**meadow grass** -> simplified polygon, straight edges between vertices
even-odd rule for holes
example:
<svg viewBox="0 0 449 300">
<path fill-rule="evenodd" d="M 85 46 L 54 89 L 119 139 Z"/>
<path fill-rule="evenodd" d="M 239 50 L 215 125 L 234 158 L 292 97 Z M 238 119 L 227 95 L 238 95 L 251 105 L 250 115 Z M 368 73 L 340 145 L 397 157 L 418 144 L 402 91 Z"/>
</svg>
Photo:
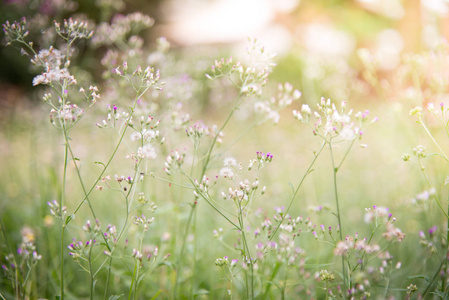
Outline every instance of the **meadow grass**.
<svg viewBox="0 0 449 300">
<path fill-rule="evenodd" d="M 37 49 L 28 40 L 26 20 L 4 24 L 10 43 L 23 48 L 41 73 L 32 80 L 43 102 L 2 118 L 0 170 L 6 179 L 1 182 L 1 261 L 3 269 L 0 285 L 2 299 L 196 299 L 399 299 L 415 297 L 447 298 L 447 290 L 447 172 L 448 108 L 442 103 L 427 107 L 423 96 L 409 102 L 386 99 L 388 95 L 371 74 L 373 89 L 365 95 L 366 102 L 355 96 L 344 99 L 310 98 L 310 88 L 303 95 L 291 84 L 273 82 L 284 70 L 275 71 L 275 56 L 270 54 L 253 38 L 248 43 L 249 60 L 203 58 L 199 60 L 172 54 L 165 39 L 158 39 L 155 49 L 147 50 L 136 35 L 110 41 L 110 30 L 118 30 L 114 25 L 130 32 L 151 26 L 153 20 L 138 13 L 119 17 L 111 24 L 97 26 L 95 35 L 88 23 L 70 19 L 55 25 L 59 46 Z M 95 86 L 74 67 L 79 41 L 108 49 L 102 61 L 103 79 Z M 204 63 L 213 66 L 198 70 Z"/>
</svg>

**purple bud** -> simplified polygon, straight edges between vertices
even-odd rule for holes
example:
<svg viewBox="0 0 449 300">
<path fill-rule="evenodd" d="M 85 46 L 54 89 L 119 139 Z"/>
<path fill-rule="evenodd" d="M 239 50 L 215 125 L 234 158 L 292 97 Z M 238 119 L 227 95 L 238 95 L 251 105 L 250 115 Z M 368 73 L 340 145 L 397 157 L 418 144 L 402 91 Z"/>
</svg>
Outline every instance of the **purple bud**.
<svg viewBox="0 0 449 300">
<path fill-rule="evenodd" d="M 434 227 L 431 227 L 428 231 L 431 236 L 437 231 L 437 226 L 432 226 Z"/>
</svg>

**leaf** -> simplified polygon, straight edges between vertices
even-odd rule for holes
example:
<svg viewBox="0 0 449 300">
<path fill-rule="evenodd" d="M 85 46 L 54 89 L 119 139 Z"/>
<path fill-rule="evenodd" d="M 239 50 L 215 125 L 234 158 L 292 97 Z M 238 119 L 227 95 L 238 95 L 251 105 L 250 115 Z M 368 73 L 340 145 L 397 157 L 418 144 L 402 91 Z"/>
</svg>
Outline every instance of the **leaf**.
<svg viewBox="0 0 449 300">
<path fill-rule="evenodd" d="M 201 295 L 209 294 L 210 292 L 207 290 L 205 289 L 201 289 L 199 290 L 194 293 L 194 296 Z"/>
<path fill-rule="evenodd" d="M 156 299 L 159 295 L 161 292 L 162 294 L 162 290 L 160 290 L 150 299 L 152 300 Z"/>
<path fill-rule="evenodd" d="M 430 278 L 427 276 L 421 275 L 418 275 L 414 276 L 410 276 L 406 278 L 409 279 L 423 279 L 427 282 L 430 282 Z"/>
<path fill-rule="evenodd" d="M 445 184 L 444 182 L 445 185 L 449 184 L 449 176 L 447 176 L 445 180 Z"/>
<path fill-rule="evenodd" d="M 449 294 L 447 293 L 446 293 L 439 291 L 434 291 L 436 292 L 431 292 L 431 294 L 433 294 L 441 298 L 441 299 L 448 300 L 449 300 Z"/>
<path fill-rule="evenodd" d="M 163 266 L 164 265 L 170 267 L 168 268 L 173 268 L 173 264 L 171 262 L 167 261 L 162 261 L 164 262 L 159 263 L 157 267 Z"/>
<path fill-rule="evenodd" d="M 109 300 L 117 300 L 123 296 L 125 294 L 120 294 L 122 295 L 111 295 L 109 298 Z"/>
<path fill-rule="evenodd" d="M 97 161 L 93 163 L 101 165 L 104 167 L 106 167 L 104 163 Z"/>
<path fill-rule="evenodd" d="M 66 220 L 66 224 L 67 226 L 70 221 L 75 219 L 75 215 L 73 214 L 71 215 L 69 215 Z"/>
</svg>

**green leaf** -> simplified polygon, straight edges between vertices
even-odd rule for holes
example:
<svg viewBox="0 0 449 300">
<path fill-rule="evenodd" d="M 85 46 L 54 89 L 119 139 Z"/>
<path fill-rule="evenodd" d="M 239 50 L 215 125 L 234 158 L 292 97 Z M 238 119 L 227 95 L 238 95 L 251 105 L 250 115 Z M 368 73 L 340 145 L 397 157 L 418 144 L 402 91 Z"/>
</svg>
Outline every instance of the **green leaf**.
<svg viewBox="0 0 449 300">
<path fill-rule="evenodd" d="M 170 267 L 168 268 L 173 268 L 173 264 L 171 262 L 167 261 L 162 261 L 164 262 L 159 263 L 157 267 L 163 266 L 164 265 Z"/>
<path fill-rule="evenodd" d="M 73 214 L 71 215 L 69 215 L 66 220 L 66 224 L 67 226 L 69 222 L 73 219 L 74 220 L 75 219 L 75 215 Z"/>
<path fill-rule="evenodd" d="M 418 275 L 414 276 L 410 276 L 406 278 L 409 279 L 423 279 L 427 282 L 430 282 L 430 278 L 427 276 L 421 275 Z"/>
<path fill-rule="evenodd" d="M 201 289 L 197 291 L 194 293 L 194 296 L 201 295 L 209 294 L 210 293 L 209 291 L 204 289 Z"/>
<path fill-rule="evenodd" d="M 156 299 L 159 295 L 160 294 L 162 293 L 162 290 L 160 290 L 150 299 L 152 300 Z"/>
<path fill-rule="evenodd" d="M 449 300 L 449 294 L 447 293 L 446 293 L 439 291 L 434 291 L 436 292 L 431 292 L 431 294 L 433 294 L 441 298 L 441 299 L 448 300 Z"/>
<path fill-rule="evenodd" d="M 93 163 L 101 165 L 104 167 L 106 167 L 104 163 L 97 161 Z"/>
<path fill-rule="evenodd" d="M 109 298 L 109 300 L 117 300 L 121 298 L 124 294 L 120 294 L 122 295 L 111 295 Z"/>
</svg>

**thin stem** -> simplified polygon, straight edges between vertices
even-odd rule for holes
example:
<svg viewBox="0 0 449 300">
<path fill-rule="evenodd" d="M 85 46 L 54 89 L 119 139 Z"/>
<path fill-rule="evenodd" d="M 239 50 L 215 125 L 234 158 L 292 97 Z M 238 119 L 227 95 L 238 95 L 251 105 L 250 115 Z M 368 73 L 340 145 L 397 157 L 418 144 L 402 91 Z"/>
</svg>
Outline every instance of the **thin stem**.
<svg viewBox="0 0 449 300">
<path fill-rule="evenodd" d="M 314 165 L 317 159 L 326 145 L 326 141 L 323 141 L 323 143 L 319 150 L 314 154 L 314 158 L 304 174 L 294 192 L 287 208 L 284 214 L 283 215 L 281 220 L 274 231 L 271 235 L 269 239 L 270 242 L 272 240 L 287 216 L 290 209 L 296 197 L 298 192 L 304 181 L 307 176 L 311 173 L 313 165 Z M 268 246 L 265 246 L 264 251 L 265 249 Z"/>
<path fill-rule="evenodd" d="M 106 300 L 106 299 L 108 292 L 110 276 L 110 271 L 108 270 L 111 270 L 112 266 L 112 256 L 113 255 L 109 256 L 109 263 L 107 275 L 106 281 L 106 285 L 104 294 L 104 298 L 102 299 Z"/>
<path fill-rule="evenodd" d="M 339 170 L 341 167 L 343 163 L 346 159 L 351 149 L 354 144 L 356 139 L 353 139 L 341 162 L 340 163 L 337 168 Z"/>
<path fill-rule="evenodd" d="M 338 222 L 340 239 L 342 242 L 343 238 L 343 231 L 341 221 L 338 193 L 337 184 L 337 177 L 338 167 L 336 167 L 332 148 L 332 142 L 330 139 L 329 144 L 329 146 L 332 164 L 333 170 L 333 171 L 334 193 L 336 202 L 337 214 L 336 214 Z M 342 257 L 342 266 L 343 280 L 344 280 L 343 284 L 345 288 L 344 290 L 346 290 L 347 282 L 347 277 L 345 265 L 345 260 L 343 254 Z M 346 300 L 346 292 L 344 291 L 343 295 Z M 350 148 L 349 148 L 347 152 L 349 152 Z"/>
<path fill-rule="evenodd" d="M 251 299 L 254 299 L 254 270 L 253 263 L 245 233 L 244 229 L 244 225 L 243 214 L 242 208 L 239 201 L 239 214 L 238 218 L 240 227 L 242 229 L 241 232 L 243 244 L 244 252 L 245 256 L 248 261 L 249 259 L 251 276 L 250 281 L 250 289 Z"/>
<path fill-rule="evenodd" d="M 193 213 L 190 213 L 188 218 L 184 233 L 183 239 L 183 243 L 182 244 L 179 258 L 177 276 L 176 274 L 177 279 L 174 290 L 174 297 L 176 300 L 177 296 L 177 286 L 179 277 L 178 274 L 181 270 L 182 262 L 185 249 L 186 241 L 185 243 L 188 234 L 192 219 L 193 215 Z M 193 206 L 196 206 L 196 204 L 192 204 L 191 212 L 195 211 L 194 210 Z"/>
<path fill-rule="evenodd" d="M 434 197 L 440 209 L 445 216 L 448 221 L 449 219 L 449 209 L 448 207 L 448 212 L 447 214 L 443 207 L 437 195 L 434 195 Z M 424 178 L 426 179 L 426 183 L 427 183 L 429 187 L 433 187 L 432 186 L 428 177 L 424 170 L 425 170 L 424 166 L 421 164 L 421 160 L 418 161 L 422 173 L 423 173 Z"/>
<path fill-rule="evenodd" d="M 133 106 L 129 109 L 131 109 L 131 113 L 130 113 L 128 118 L 125 123 L 125 126 L 117 144 L 112 153 L 108 161 L 104 166 L 102 171 L 97 178 L 92 186 L 86 194 L 82 201 L 79 204 L 75 210 L 74 213 L 75 215 L 84 202 L 95 188 L 97 183 L 99 182 L 108 168 L 116 154 L 120 145 L 121 145 L 123 140 L 125 136 L 125 134 L 129 126 L 128 125 L 133 115 L 134 110 L 137 104 L 137 100 L 150 88 L 148 86 L 143 92 L 139 94 L 141 88 L 140 88 L 136 91 L 136 95 L 135 97 Z"/>
<path fill-rule="evenodd" d="M 425 124 L 420 115 L 419 119 L 420 123 L 423 127 L 426 132 L 433 142 L 437 147 L 443 156 L 446 160 L 448 163 L 449 161 L 449 159 L 444 152 L 438 143 L 430 132 L 426 125 Z"/>
<path fill-rule="evenodd" d="M 445 256 L 442 261 L 438 269 L 437 270 L 429 283 L 426 288 L 422 295 L 422 299 L 425 299 L 425 296 L 429 290 L 435 280 L 440 273 L 440 271 L 444 264 L 447 259 L 446 260 L 446 256 Z"/>
<path fill-rule="evenodd" d="M 68 134 L 63 121 L 64 131 L 63 129 L 64 145 L 64 160 L 63 173 L 62 188 L 59 206 L 61 212 L 63 208 L 65 195 L 67 174 L 68 156 L 69 145 L 68 142 Z M 61 283 L 60 290 L 60 299 L 63 300 L 64 298 L 64 244 L 65 222 L 61 213 L 61 227 L 60 248 L 61 246 L 60 253 L 60 285 Z"/>
<path fill-rule="evenodd" d="M 93 300 L 94 294 L 94 276 L 92 268 L 92 264 L 91 257 L 93 245 L 91 244 L 90 246 L 88 260 L 89 269 L 90 277 L 90 299 Z"/>
<path fill-rule="evenodd" d="M 230 120 L 234 113 L 238 108 L 242 102 L 240 100 L 241 95 L 240 94 L 237 100 L 237 104 L 233 108 L 228 116 L 220 128 L 217 132 L 209 148 L 203 168 L 200 177 L 200 181 L 204 177 L 211 158 L 211 154 L 215 146 L 217 140 L 220 134 L 223 130 Z M 180 251 L 178 270 L 176 274 L 176 278 L 174 290 L 174 295 L 176 296 L 179 279 L 179 273 L 181 266 L 183 256 L 188 233 L 191 223 L 193 214 L 196 207 L 196 204 L 192 205 L 191 204 L 191 208 L 186 226 L 186 230 L 182 240 L 181 253 Z M 210 205 L 218 212 L 237 228 L 239 227 L 231 221 L 209 201 L 203 195 L 203 197 L 207 202 Z M 194 182 L 189 178 L 193 186 Z"/>
<path fill-rule="evenodd" d="M 206 157 L 206 160 L 203 167 L 200 178 L 204 176 L 208 166 L 210 160 L 211 154 L 214 148 L 219 135 L 223 130 L 230 120 L 236 110 L 237 110 L 241 103 L 240 98 L 240 94 L 239 97 L 237 101 L 237 103 L 231 111 L 230 113 L 218 131 L 213 140 Z"/>
<path fill-rule="evenodd" d="M 137 258 L 135 258 L 136 261 L 133 273 L 131 284 L 128 297 L 128 300 L 130 300 L 132 295 L 133 287 L 134 283 L 137 270 Z"/>
</svg>

